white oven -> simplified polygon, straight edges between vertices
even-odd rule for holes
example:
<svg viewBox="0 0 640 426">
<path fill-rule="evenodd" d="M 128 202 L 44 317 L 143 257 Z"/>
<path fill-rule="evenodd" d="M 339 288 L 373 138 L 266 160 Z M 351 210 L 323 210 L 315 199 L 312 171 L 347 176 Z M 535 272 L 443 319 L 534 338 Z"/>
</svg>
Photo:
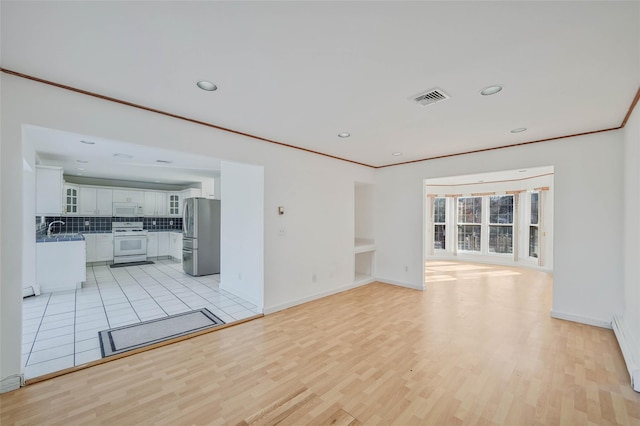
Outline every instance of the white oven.
<svg viewBox="0 0 640 426">
<path fill-rule="evenodd" d="M 114 237 L 114 263 L 123 263 L 147 261 L 147 231 L 143 229 L 143 222 L 115 222 L 111 224 Z"/>
</svg>

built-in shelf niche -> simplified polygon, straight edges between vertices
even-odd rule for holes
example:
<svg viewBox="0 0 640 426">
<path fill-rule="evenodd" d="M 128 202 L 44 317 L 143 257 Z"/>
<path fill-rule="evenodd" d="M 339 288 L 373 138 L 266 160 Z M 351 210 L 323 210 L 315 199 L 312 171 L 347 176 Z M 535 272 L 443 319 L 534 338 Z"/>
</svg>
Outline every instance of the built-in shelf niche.
<svg viewBox="0 0 640 426">
<path fill-rule="evenodd" d="M 354 265 L 355 269 L 354 282 L 361 283 L 373 280 L 375 273 L 375 242 L 373 213 L 374 209 L 373 186 L 374 185 L 356 182 L 354 193 L 354 221 L 355 227 L 354 252 L 355 260 Z"/>
</svg>

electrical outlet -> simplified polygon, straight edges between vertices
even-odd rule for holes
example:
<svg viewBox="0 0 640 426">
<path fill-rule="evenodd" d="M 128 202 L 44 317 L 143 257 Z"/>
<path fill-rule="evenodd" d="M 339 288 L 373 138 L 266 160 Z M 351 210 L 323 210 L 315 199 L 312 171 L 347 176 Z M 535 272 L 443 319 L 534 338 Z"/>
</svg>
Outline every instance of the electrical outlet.
<svg viewBox="0 0 640 426">
<path fill-rule="evenodd" d="M 152 222 L 152 225 L 156 226 L 154 225 L 156 225 L 156 221 L 154 219 Z"/>
<path fill-rule="evenodd" d="M 88 220 L 84 222 L 85 227 L 86 226 L 89 226 L 90 224 L 90 220 L 89 222 Z"/>
<path fill-rule="evenodd" d="M 278 231 L 278 235 L 280 236 L 284 236 L 286 235 L 286 231 L 285 228 L 279 228 Z"/>
<path fill-rule="evenodd" d="M 173 223 L 173 220 L 170 220 L 169 223 L 169 225 L 173 225 L 174 221 Z"/>
</svg>

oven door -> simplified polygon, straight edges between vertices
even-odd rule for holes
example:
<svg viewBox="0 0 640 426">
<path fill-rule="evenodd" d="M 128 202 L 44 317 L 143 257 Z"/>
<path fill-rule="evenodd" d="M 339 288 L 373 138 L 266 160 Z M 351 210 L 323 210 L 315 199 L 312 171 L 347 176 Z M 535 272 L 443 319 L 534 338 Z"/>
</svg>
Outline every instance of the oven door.
<svg viewBox="0 0 640 426">
<path fill-rule="evenodd" d="M 136 255 L 146 255 L 147 251 L 147 239 L 146 235 L 144 236 L 118 236 L 114 237 L 114 257 Z"/>
</svg>

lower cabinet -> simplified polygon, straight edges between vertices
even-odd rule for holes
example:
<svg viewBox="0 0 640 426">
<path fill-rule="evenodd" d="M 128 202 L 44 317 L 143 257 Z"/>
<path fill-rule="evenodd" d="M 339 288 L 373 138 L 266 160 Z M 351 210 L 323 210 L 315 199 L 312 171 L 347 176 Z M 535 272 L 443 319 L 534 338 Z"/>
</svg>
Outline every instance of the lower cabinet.
<svg viewBox="0 0 640 426">
<path fill-rule="evenodd" d="M 158 235 L 158 256 L 170 256 L 169 249 L 170 237 L 169 232 L 159 232 Z"/>
<path fill-rule="evenodd" d="M 174 259 L 182 260 L 182 233 L 176 232 L 171 232 L 170 235 L 169 250 L 170 254 Z"/>
<path fill-rule="evenodd" d="M 147 236 L 147 257 L 157 257 L 158 255 L 158 233 L 153 232 L 155 233 L 148 233 Z"/>
<path fill-rule="evenodd" d="M 84 234 L 86 249 L 86 262 L 89 263 L 94 262 L 113 261 L 113 235 L 110 233 L 104 233 L 102 234 Z"/>
<path fill-rule="evenodd" d="M 150 232 L 147 236 L 147 257 L 162 257 L 170 255 L 169 248 L 170 239 L 169 232 Z"/>
</svg>

